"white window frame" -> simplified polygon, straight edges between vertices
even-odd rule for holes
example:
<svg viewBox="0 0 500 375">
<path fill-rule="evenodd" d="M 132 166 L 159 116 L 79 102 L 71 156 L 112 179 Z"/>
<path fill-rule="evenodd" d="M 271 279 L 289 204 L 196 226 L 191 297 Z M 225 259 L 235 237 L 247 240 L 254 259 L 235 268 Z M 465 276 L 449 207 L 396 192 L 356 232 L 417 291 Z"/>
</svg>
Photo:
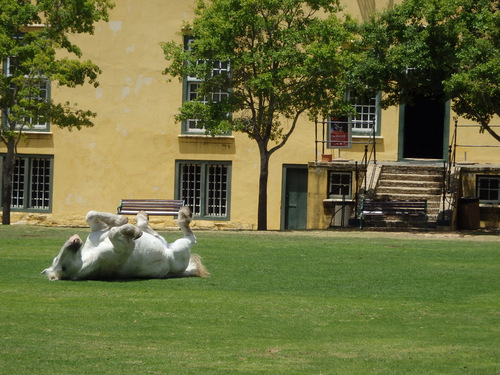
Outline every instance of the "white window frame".
<svg viewBox="0 0 500 375">
<path fill-rule="evenodd" d="M 50 80 L 43 76 L 38 77 L 33 77 L 40 80 L 39 87 L 41 91 L 45 95 L 35 97 L 34 100 L 48 102 L 51 96 L 51 87 Z M 28 128 L 24 128 L 23 130 L 34 131 L 44 131 L 46 132 L 50 130 L 50 125 L 49 121 L 33 123 L 34 119 L 30 117 L 26 119 L 26 121 Z M 10 77 L 13 75 L 12 68 L 14 65 L 11 61 L 14 57 L 7 57 L 5 65 L 5 69 L 6 75 Z M 21 126 L 16 124 L 16 130 L 20 130 Z M 26 123 L 22 125 L 26 127 Z M 29 78 L 26 75 L 25 78 Z"/>
<path fill-rule="evenodd" d="M 352 199 L 352 190 L 353 181 L 352 172 L 348 171 L 337 171 L 333 170 L 328 172 L 328 199 Z M 332 182 L 334 176 L 340 178 L 337 184 Z M 343 186 L 347 187 L 347 191 L 343 191 L 342 188 Z"/>
<path fill-rule="evenodd" d="M 199 96 L 196 92 L 196 88 L 203 80 L 193 76 L 188 76 L 185 80 L 185 92 L 183 100 L 184 102 L 196 99 Z M 190 134 L 205 134 L 206 132 L 205 128 L 198 126 L 200 119 L 187 119 L 183 125 L 183 132 Z M 222 73 L 226 73 L 230 71 L 230 66 L 229 62 L 215 61 L 213 64 L 212 73 L 212 77 Z M 221 90 L 211 93 L 210 98 L 204 97 L 201 101 L 202 103 L 217 102 L 229 95 L 229 91 L 222 91 Z M 190 37 L 186 37 L 185 45 L 187 49 L 190 49 L 194 38 Z"/>
<path fill-rule="evenodd" d="M 353 135 L 373 135 L 374 129 L 376 134 L 379 134 L 380 101 L 381 97 L 380 93 L 369 99 L 367 104 L 366 101 L 359 101 L 354 92 L 349 90 L 346 94 L 347 101 L 351 103 L 356 111 L 356 115 L 350 115 L 348 118 L 348 122 L 352 124 L 352 131 Z"/>
</svg>

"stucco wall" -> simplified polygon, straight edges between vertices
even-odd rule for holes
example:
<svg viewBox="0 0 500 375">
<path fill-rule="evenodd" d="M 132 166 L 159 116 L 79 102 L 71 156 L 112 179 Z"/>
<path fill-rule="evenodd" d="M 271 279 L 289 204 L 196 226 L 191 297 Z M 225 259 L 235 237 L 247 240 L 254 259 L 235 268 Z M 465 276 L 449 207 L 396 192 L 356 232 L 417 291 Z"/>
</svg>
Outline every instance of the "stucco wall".
<svg viewBox="0 0 500 375">
<path fill-rule="evenodd" d="M 362 166 L 352 162 L 320 162 L 313 162 L 308 165 L 308 208 L 307 215 L 308 229 L 325 229 L 332 227 L 349 226 L 349 219 L 355 218 L 355 193 L 357 188 L 356 173 L 356 168 L 358 168 L 360 178 L 360 186 L 363 182 Z M 346 197 L 345 202 L 340 199 L 328 199 L 328 193 L 329 185 L 328 176 L 331 171 L 338 172 L 352 173 L 352 197 Z M 341 206 L 344 206 L 344 222 L 342 222 Z"/>
</svg>

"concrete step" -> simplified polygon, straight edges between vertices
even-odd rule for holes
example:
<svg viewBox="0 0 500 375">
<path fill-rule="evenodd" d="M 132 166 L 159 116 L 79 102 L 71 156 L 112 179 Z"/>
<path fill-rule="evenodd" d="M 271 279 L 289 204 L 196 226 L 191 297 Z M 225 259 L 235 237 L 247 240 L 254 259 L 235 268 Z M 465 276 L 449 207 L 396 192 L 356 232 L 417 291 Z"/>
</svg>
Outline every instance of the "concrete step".
<svg viewBox="0 0 500 375">
<path fill-rule="evenodd" d="M 379 181 L 379 187 L 391 187 L 412 188 L 427 187 L 432 188 L 437 187 L 441 187 L 441 182 L 434 181 L 418 180 L 402 180 L 388 179 L 384 179 Z"/>
<path fill-rule="evenodd" d="M 395 165 L 383 165 L 379 176 L 377 186 L 375 190 L 375 199 L 400 200 L 427 200 L 428 228 L 435 227 L 440 212 L 442 195 L 443 170 L 441 167 L 431 166 Z M 425 226 L 421 217 L 413 217 L 412 216 L 390 216 L 370 217 L 366 226 L 389 229 L 423 229 Z"/>
<path fill-rule="evenodd" d="M 379 179 L 384 180 L 411 181 L 421 181 L 441 183 L 443 179 L 442 175 L 418 174 L 391 173 L 382 172 Z"/>
<path fill-rule="evenodd" d="M 428 174 L 443 175 L 443 168 L 435 166 L 423 166 L 401 165 L 385 165 L 381 168 L 383 172 L 392 173 L 397 173 L 418 174 Z"/>
<path fill-rule="evenodd" d="M 418 187 L 407 187 L 409 188 L 398 186 L 379 186 L 376 191 L 377 195 L 380 194 L 391 195 L 396 194 L 411 195 L 409 196 L 416 195 L 424 196 L 427 195 L 441 195 L 441 186 L 434 187 L 436 186 Z"/>
<path fill-rule="evenodd" d="M 376 199 L 380 199 L 391 200 L 391 199 L 398 200 L 426 200 L 430 203 L 435 202 L 439 202 L 441 199 L 441 195 L 430 195 L 423 192 L 416 192 L 412 193 L 404 192 L 392 192 L 389 194 L 382 194 L 377 191 L 375 195 Z"/>
</svg>

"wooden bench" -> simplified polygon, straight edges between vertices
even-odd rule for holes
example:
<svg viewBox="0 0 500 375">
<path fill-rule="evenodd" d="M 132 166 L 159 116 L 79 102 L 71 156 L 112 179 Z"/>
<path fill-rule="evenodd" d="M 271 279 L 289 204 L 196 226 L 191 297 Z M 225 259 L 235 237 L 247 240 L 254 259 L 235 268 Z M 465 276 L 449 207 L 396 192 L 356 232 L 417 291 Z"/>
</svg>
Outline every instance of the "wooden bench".
<svg viewBox="0 0 500 375">
<path fill-rule="evenodd" d="M 147 199 L 122 199 L 120 205 L 117 209 L 117 214 L 126 215 L 134 215 L 144 210 L 148 215 L 169 216 L 176 216 L 180 208 L 184 206 L 184 201 L 182 200 Z"/>
<path fill-rule="evenodd" d="M 422 217 L 425 227 L 426 232 L 427 230 L 427 200 L 378 200 L 364 199 L 362 202 L 360 217 L 360 230 L 363 230 L 364 222 L 365 217 L 374 216 L 402 216 L 407 219 L 410 217 Z"/>
</svg>

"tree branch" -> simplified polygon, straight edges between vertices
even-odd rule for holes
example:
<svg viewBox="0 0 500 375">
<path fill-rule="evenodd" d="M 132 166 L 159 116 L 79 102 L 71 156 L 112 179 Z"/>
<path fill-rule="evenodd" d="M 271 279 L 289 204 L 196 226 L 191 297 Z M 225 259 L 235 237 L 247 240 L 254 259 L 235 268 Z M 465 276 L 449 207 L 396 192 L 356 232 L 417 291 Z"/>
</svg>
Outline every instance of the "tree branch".
<svg viewBox="0 0 500 375">
<path fill-rule="evenodd" d="M 470 112 L 476 119 L 480 124 L 481 125 L 483 130 L 485 130 L 495 139 L 500 142 L 500 135 L 495 132 L 489 125 L 489 121 L 488 121 L 476 111 L 472 105 L 461 95 L 459 95 L 459 100 L 460 100 L 469 108 Z"/>
<path fill-rule="evenodd" d="M 292 122 L 292 126 L 291 127 L 282 139 L 280 143 L 274 147 L 269 150 L 269 155 L 270 155 L 280 149 L 284 146 L 295 129 L 297 123 L 300 116 L 303 112 L 303 110 L 299 110 L 301 111 L 297 111 Z"/>
</svg>

